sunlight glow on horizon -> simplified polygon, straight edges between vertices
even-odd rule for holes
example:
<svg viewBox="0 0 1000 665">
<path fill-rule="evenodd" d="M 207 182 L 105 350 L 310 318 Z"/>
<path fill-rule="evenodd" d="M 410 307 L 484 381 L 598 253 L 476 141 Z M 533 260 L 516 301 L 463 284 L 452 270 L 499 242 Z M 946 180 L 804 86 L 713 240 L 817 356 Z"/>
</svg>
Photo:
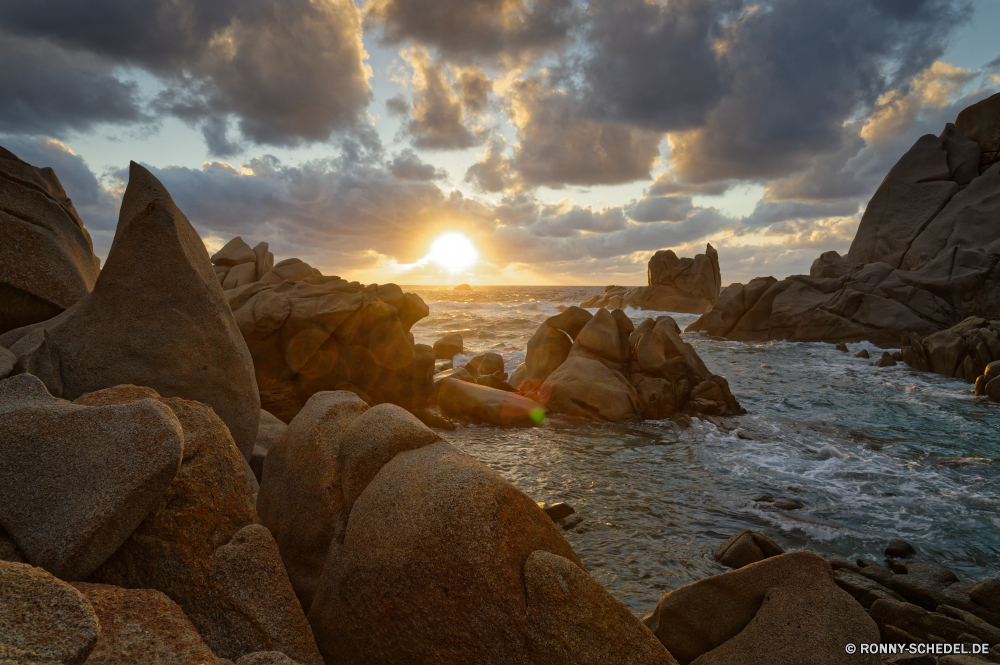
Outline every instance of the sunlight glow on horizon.
<svg viewBox="0 0 1000 665">
<path fill-rule="evenodd" d="M 451 271 L 458 271 L 466 269 L 478 260 L 479 254 L 470 240 L 461 234 L 457 233 L 448 233 L 438 238 L 433 244 L 424 261 L 432 261 Z"/>
</svg>

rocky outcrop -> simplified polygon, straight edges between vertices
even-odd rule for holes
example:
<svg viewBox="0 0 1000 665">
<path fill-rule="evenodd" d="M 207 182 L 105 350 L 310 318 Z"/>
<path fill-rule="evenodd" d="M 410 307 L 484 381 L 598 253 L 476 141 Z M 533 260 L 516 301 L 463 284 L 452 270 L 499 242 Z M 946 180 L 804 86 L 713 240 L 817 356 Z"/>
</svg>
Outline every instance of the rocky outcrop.
<svg viewBox="0 0 1000 665">
<path fill-rule="evenodd" d="M 414 344 L 409 328 L 430 311 L 416 294 L 405 294 L 394 284 L 365 286 L 333 277 L 312 274 L 297 281 L 252 281 L 226 292 L 235 320 L 252 356 L 262 408 L 289 423 L 312 395 L 318 392 L 345 389 L 359 389 L 376 403 L 389 402 L 411 407 L 423 406 L 430 400 L 435 353 L 429 345 Z"/>
<path fill-rule="evenodd" d="M 955 123 L 956 129 L 969 139 L 977 143 L 980 148 L 979 172 L 983 172 L 1000 159 L 1000 92 L 967 108 L 960 112 Z"/>
<path fill-rule="evenodd" d="M 457 333 L 450 333 L 437 340 L 433 345 L 434 359 L 440 359 L 451 360 L 456 355 L 463 353 L 464 347 L 464 342 L 462 336 Z"/>
<path fill-rule="evenodd" d="M 81 396 L 76 402 L 90 406 L 127 404 L 152 398 L 174 411 L 184 432 L 184 455 L 181 467 L 160 502 L 117 551 L 85 581 L 127 588 L 157 589 L 179 605 L 216 656 L 233 659 L 258 651 L 279 650 L 307 665 L 322 663 L 305 617 L 290 584 L 273 537 L 258 521 L 240 453 L 223 422 L 207 405 L 178 398 L 163 398 L 150 388 L 122 386 Z"/>
<path fill-rule="evenodd" d="M 750 529 L 743 529 L 720 545 L 714 553 L 715 560 L 726 567 L 737 569 L 765 559 L 783 554 L 784 550 L 765 535 Z"/>
<path fill-rule="evenodd" d="M 945 376 L 963 379 L 976 384 L 975 393 L 980 396 L 988 395 L 987 386 L 997 372 L 987 372 L 989 365 L 1000 358 L 1000 320 L 989 321 L 980 317 L 971 317 L 954 326 L 925 336 L 914 333 L 904 333 L 901 345 L 902 360 L 908 365 L 920 370 L 934 372 Z M 1000 393 L 994 399 L 1000 402 Z"/>
<path fill-rule="evenodd" d="M 581 303 L 581 307 L 604 307 L 612 310 L 630 307 L 638 309 L 699 314 L 710 311 L 718 299 L 721 287 L 721 278 L 717 251 L 709 244 L 706 249 L 706 253 L 697 255 L 693 258 L 678 258 L 672 250 L 660 250 L 648 261 L 647 272 L 648 286 L 629 289 L 621 286 L 607 286 L 604 295 L 593 297 Z"/>
<path fill-rule="evenodd" d="M 97 643 L 100 631 L 97 617 L 92 607 L 78 590 L 41 569 L 22 563 L 0 562 L 0 662 L 7 663 L 80 665 L 85 662 Z"/>
<path fill-rule="evenodd" d="M 399 453 L 386 462 L 357 497 L 342 535 L 332 550 L 308 616 L 328 663 L 540 663 L 563 662 L 596 663 L 673 663 L 670 656 L 624 607 L 590 578 L 552 520 L 534 502 L 493 471 L 443 441 Z"/>
<path fill-rule="evenodd" d="M 878 642 L 878 627 L 856 600 L 836 585 L 830 564 L 812 552 L 800 551 L 780 555 L 687 585 L 663 595 L 654 612 L 643 620 L 682 665 L 695 661 L 700 665 L 739 663 L 743 665 L 817 665 L 832 662 L 831 654 L 841 654 L 846 644 Z M 879 665 L 878 655 L 859 654 L 851 656 L 851 662 Z"/>
<path fill-rule="evenodd" d="M 733 396 L 726 380 L 711 373 L 691 346 L 682 340 L 676 322 L 668 316 L 645 320 L 636 328 L 621 309 L 610 312 L 602 308 L 593 316 L 577 307 L 544 322 L 530 340 L 526 360 L 515 372 L 511 380 L 517 391 L 547 407 L 550 412 L 612 422 L 620 422 L 634 418 L 663 419 L 678 415 L 737 415 L 745 412 Z"/>
<path fill-rule="evenodd" d="M 231 665 L 232 661 L 217 657 L 209 648 L 179 606 L 162 593 L 151 589 L 125 589 L 107 585 L 77 582 L 73 585 L 87 600 L 96 614 L 100 625 L 100 636 L 94 649 L 86 661 L 87 665 L 119 665 L 125 663 L 167 663 L 179 665 Z"/>
<path fill-rule="evenodd" d="M 53 170 L 31 166 L 0 146 L 0 241 L 0 333 L 49 319 L 68 309 L 93 289 L 100 269 L 100 262 L 94 254 L 92 240 Z"/>
<path fill-rule="evenodd" d="M 814 263 L 809 275 L 796 275 L 780 281 L 768 276 L 725 288 L 715 308 L 686 329 L 742 341 L 773 340 L 843 342 L 867 340 L 883 346 L 898 346 L 904 332 L 923 338 L 954 325 L 971 316 L 1000 317 L 1000 230 L 995 221 L 1000 212 L 1000 165 L 994 157 L 982 158 L 992 149 L 1000 99 L 995 96 L 963 111 L 956 125 L 948 124 L 940 136 L 923 135 L 890 171 L 868 205 L 846 258 L 827 251 Z"/>
<path fill-rule="evenodd" d="M 245 458 L 250 458 L 258 427 L 259 401 L 252 360 L 213 271 L 202 240 L 158 180 L 133 161 L 113 245 L 93 290 L 60 316 L 0 335 L 0 345 L 10 349 L 19 359 L 14 372 L 27 371 L 41 378 L 52 395 L 72 400 L 85 393 L 127 383 L 149 386 L 163 395 L 199 401 L 211 406 L 226 424 Z"/>
<path fill-rule="evenodd" d="M 79 406 L 51 396 L 35 376 L 24 374 L 0 381 L 0 523 L 29 562 L 69 581 L 83 579 L 114 554 L 166 493 L 180 466 L 184 440 L 180 422 L 170 409 L 151 398 L 127 404 L 92 407 Z"/>
<path fill-rule="evenodd" d="M 442 379 L 438 394 L 438 403 L 444 415 L 476 423 L 486 423 L 504 427 L 517 427 L 538 425 L 543 423 L 548 410 L 541 404 L 536 401 L 515 393 L 478 384 L 460 377 Z M 465 368 L 457 368 L 454 373 Z"/>
<path fill-rule="evenodd" d="M 249 462 L 258 484 L 262 477 L 264 461 L 270 449 L 281 437 L 287 429 L 287 425 L 267 411 L 262 409 L 260 415 L 260 423 L 257 437 L 254 447 L 252 456 Z"/>
</svg>

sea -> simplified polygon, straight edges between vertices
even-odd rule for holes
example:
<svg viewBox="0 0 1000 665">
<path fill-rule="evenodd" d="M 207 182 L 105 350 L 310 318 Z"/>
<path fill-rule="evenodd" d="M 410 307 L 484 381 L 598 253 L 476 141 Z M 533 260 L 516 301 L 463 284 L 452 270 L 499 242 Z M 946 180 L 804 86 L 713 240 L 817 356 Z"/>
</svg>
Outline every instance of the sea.
<svg viewBox="0 0 1000 665">
<path fill-rule="evenodd" d="M 663 593 L 727 569 L 713 561 L 714 550 L 727 538 L 745 527 L 762 531 L 787 551 L 809 549 L 825 557 L 884 559 L 884 548 L 898 538 L 915 546 L 920 559 L 949 567 L 965 582 L 1000 576 L 1000 405 L 974 396 L 966 382 L 916 370 L 903 364 L 883 369 L 870 364 L 884 351 L 867 342 L 848 344 L 850 354 L 824 343 L 733 342 L 685 332 L 684 336 L 713 373 L 724 376 L 747 413 L 720 426 L 697 418 L 687 430 L 668 420 L 609 424 L 558 416 L 550 417 L 542 427 L 519 429 L 466 425 L 442 434 L 454 445 L 492 468 L 537 502 L 568 502 L 583 520 L 563 532 L 592 576 L 640 618 L 650 613 Z M 435 286 L 407 286 L 427 302 L 431 313 L 412 328 L 416 342 L 431 344 L 448 332 L 463 335 L 466 359 L 489 350 L 501 354 L 509 374 L 524 360 L 528 340 L 545 319 L 602 291 L 603 287 L 519 286 L 474 287 L 470 292 Z M 668 314 L 683 328 L 697 317 L 690 314 L 625 309 L 634 323 Z M 780 510 L 763 496 L 800 501 L 799 510 Z M 872 360 L 853 357 L 860 349 L 868 349 Z"/>
</svg>

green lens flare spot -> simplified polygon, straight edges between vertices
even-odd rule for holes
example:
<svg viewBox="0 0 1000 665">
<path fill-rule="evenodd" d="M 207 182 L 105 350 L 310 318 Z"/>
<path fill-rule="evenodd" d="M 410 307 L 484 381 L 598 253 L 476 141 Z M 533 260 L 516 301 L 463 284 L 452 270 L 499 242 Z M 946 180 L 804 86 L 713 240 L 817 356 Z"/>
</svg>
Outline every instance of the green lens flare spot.
<svg viewBox="0 0 1000 665">
<path fill-rule="evenodd" d="M 544 409 L 540 408 L 537 408 L 532 410 L 529 414 L 533 421 L 537 423 L 541 424 L 545 419 L 546 414 Z"/>
</svg>

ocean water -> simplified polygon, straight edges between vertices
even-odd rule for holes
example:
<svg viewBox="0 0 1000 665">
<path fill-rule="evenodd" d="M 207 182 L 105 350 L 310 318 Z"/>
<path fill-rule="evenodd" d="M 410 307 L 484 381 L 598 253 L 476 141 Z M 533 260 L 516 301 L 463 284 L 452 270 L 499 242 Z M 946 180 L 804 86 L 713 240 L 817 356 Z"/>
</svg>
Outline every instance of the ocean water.
<svg viewBox="0 0 1000 665">
<path fill-rule="evenodd" d="M 810 549 L 826 557 L 883 559 L 884 546 L 899 537 L 913 544 L 922 559 L 951 567 L 964 582 L 1000 575 L 1000 405 L 972 395 L 970 384 L 906 367 L 877 368 L 852 355 L 865 347 L 876 360 L 883 351 L 867 343 L 849 344 L 851 354 L 839 353 L 831 344 L 774 342 L 746 343 L 714 340 L 695 334 L 684 334 L 712 371 L 727 378 L 736 397 L 749 413 L 733 420 L 739 429 L 729 431 L 697 418 L 688 430 L 664 420 L 616 425 L 555 416 L 539 429 L 507 429 L 465 425 L 444 435 L 452 444 L 489 465 L 538 502 L 568 501 L 585 520 L 564 533 L 592 575 L 639 617 L 651 612 L 662 593 L 726 569 L 713 561 L 713 551 L 726 538 L 744 527 L 762 530 L 787 550 Z M 463 335 L 467 357 L 490 350 L 503 355 L 508 373 L 523 361 L 528 338 L 561 305 L 578 304 L 604 287 L 479 287 L 467 293 L 444 287 L 409 286 L 429 304 L 431 314 L 412 327 L 416 341 L 430 344 L 449 331 Z M 754 499 L 764 494 L 801 501 L 802 509 L 786 512 Z M 635 323 L 665 313 L 625 310 Z M 671 314 L 683 329 L 696 315 Z"/>
</svg>

